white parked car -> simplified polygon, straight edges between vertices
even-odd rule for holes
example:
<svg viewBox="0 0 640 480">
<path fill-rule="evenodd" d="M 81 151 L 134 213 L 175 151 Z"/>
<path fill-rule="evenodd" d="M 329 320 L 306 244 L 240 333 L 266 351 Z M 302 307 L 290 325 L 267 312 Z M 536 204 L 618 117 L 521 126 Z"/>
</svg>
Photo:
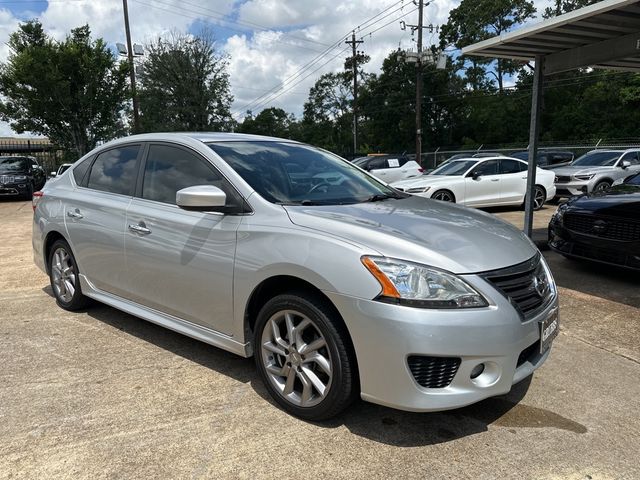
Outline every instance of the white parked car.
<svg viewBox="0 0 640 480">
<path fill-rule="evenodd" d="M 419 196 L 475 207 L 483 207 L 505 205 L 523 205 L 525 198 L 527 179 L 527 163 L 521 160 L 505 157 L 495 157 L 491 158 L 470 158 L 453 160 L 435 170 L 431 173 L 418 178 L 392 183 L 394 188 Z M 537 167 L 534 206 L 536 210 L 541 209 L 545 202 L 554 198 L 556 191 L 554 184 L 555 173 Z"/>
<path fill-rule="evenodd" d="M 417 162 L 404 155 L 395 156 L 391 155 L 385 155 L 383 156 L 371 156 L 358 158 L 353 161 L 353 164 L 367 171 L 372 175 L 385 182 L 390 183 L 410 178 L 420 177 L 424 171 Z"/>
</svg>

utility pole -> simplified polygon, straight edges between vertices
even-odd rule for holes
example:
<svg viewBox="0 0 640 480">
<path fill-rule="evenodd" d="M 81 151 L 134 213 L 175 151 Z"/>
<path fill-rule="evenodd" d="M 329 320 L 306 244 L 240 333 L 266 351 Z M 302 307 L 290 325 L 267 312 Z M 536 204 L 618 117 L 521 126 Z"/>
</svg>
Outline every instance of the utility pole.
<svg viewBox="0 0 640 480">
<path fill-rule="evenodd" d="M 128 58 L 130 70 L 130 76 L 133 110 L 134 133 L 138 133 L 140 131 L 139 126 L 139 109 L 136 89 L 135 68 L 133 57 L 133 52 L 130 33 L 128 7 L 127 0 L 123 0 L 123 5 L 125 29 L 127 46 Z"/>
<path fill-rule="evenodd" d="M 357 152 L 357 138 L 358 126 L 357 103 L 357 53 L 356 49 L 357 45 L 363 43 L 363 40 L 356 40 L 355 31 L 352 33 L 351 40 L 346 40 L 345 43 L 352 46 L 352 60 L 353 82 L 353 152 L 355 156 Z"/>
<path fill-rule="evenodd" d="M 420 165 L 422 165 L 422 160 L 421 156 L 422 148 L 422 133 L 421 124 L 422 114 L 421 110 L 422 96 L 422 50 L 423 16 L 423 10 L 424 4 L 423 0 L 418 0 L 419 4 L 417 29 L 418 37 L 417 41 L 418 61 L 416 67 L 416 162 Z"/>
</svg>

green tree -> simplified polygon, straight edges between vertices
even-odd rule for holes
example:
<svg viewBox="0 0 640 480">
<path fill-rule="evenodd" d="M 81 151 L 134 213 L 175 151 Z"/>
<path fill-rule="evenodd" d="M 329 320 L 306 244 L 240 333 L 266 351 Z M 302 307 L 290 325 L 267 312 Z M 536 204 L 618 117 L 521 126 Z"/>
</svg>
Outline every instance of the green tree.
<svg viewBox="0 0 640 480">
<path fill-rule="evenodd" d="M 231 130 L 234 124 L 231 117 L 230 108 L 233 98 L 230 92 L 228 68 L 228 57 L 217 52 L 213 37 L 209 31 L 205 30 L 195 36 L 174 33 L 160 38 L 146 46 L 148 52 L 140 78 L 140 92 L 141 126 L 144 131 L 192 131 L 215 130 L 226 131 Z"/>
<path fill-rule="evenodd" d="M 602 1 L 603 0 L 553 0 L 553 5 L 546 8 L 543 14 L 543 18 L 549 18 L 573 11 L 574 10 Z"/>
<path fill-rule="evenodd" d="M 19 133 L 30 132 L 47 136 L 55 144 L 74 152 L 76 156 L 81 156 L 95 146 L 98 142 L 108 140 L 124 133 L 125 127 L 122 114 L 127 94 L 126 74 L 127 64 L 119 64 L 102 39 L 92 40 L 89 27 L 85 26 L 73 29 L 63 42 L 55 41 L 46 35 L 39 21 L 30 21 L 20 25 L 18 30 L 11 35 L 8 43 L 11 52 L 7 62 L 0 65 L 0 94 L 3 99 L 0 105 L 0 118 L 9 122 L 13 130 Z"/>
<path fill-rule="evenodd" d="M 295 134 L 291 128 L 296 124 L 294 114 L 289 114 L 280 108 L 271 107 L 261 111 L 257 116 L 253 117 L 250 111 L 246 118 L 239 126 L 237 130 L 238 132 L 286 138 L 293 138 Z"/>
<path fill-rule="evenodd" d="M 457 8 L 451 10 L 447 22 L 442 28 L 440 36 L 442 46 L 452 45 L 459 49 L 469 45 L 504 33 L 534 16 L 536 10 L 531 0 L 462 0 Z M 520 69 L 521 63 L 503 59 L 493 60 L 485 60 L 474 56 L 457 59 L 459 68 L 464 71 L 470 85 L 475 89 L 487 88 L 487 73 L 495 77 L 499 91 L 503 92 L 505 75 L 512 75 Z"/>
</svg>

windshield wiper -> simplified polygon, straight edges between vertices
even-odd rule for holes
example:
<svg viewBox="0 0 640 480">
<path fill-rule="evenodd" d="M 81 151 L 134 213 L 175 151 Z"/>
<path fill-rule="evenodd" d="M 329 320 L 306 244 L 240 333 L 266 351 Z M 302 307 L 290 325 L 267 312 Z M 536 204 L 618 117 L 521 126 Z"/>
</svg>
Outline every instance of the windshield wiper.
<svg viewBox="0 0 640 480">
<path fill-rule="evenodd" d="M 409 195 L 405 195 L 398 193 L 392 193 L 390 194 L 375 194 L 369 197 L 364 201 L 367 202 L 375 202 L 384 200 L 389 199 L 400 199 L 405 198 Z"/>
</svg>

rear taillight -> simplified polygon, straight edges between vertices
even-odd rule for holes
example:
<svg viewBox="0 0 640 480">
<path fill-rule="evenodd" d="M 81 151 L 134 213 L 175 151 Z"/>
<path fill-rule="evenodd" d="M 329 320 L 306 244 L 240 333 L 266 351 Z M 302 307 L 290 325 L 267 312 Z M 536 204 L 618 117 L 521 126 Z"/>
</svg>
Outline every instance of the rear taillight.
<svg viewBox="0 0 640 480">
<path fill-rule="evenodd" d="M 34 212 L 35 212 L 37 205 L 41 198 L 43 197 L 44 193 L 41 191 L 36 191 L 38 192 L 34 192 L 32 196 L 32 207 Z"/>
</svg>

